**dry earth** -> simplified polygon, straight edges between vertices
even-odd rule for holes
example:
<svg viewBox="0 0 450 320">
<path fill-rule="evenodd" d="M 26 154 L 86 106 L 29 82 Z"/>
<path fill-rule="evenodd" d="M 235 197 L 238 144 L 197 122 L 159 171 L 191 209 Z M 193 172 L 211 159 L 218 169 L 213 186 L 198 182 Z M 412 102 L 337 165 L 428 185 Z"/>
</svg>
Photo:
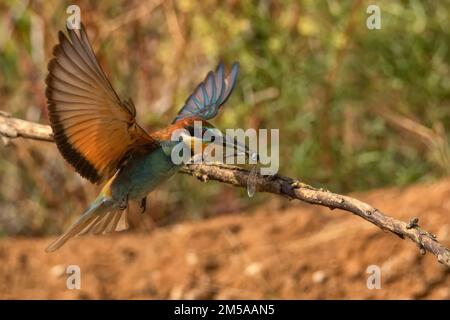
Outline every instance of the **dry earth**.
<svg viewBox="0 0 450 320">
<path fill-rule="evenodd" d="M 450 299 L 450 271 L 429 254 L 421 256 L 417 247 L 412 243 L 382 231 L 356 216 L 336 210 L 331 210 L 285 200 L 273 201 L 256 210 L 220 216 L 206 221 L 190 222 L 156 230 L 148 234 L 117 234 L 109 236 L 76 238 L 55 254 L 47 254 L 43 251 L 51 238 L 0 239 L 0 298 L 57 299 L 153 299 L 157 298 L 218 299 L 236 298 L 347 299 L 411 298 L 416 299 Z M 422 227 L 436 234 L 441 241 L 450 246 L 450 179 L 432 184 L 373 191 L 355 196 L 372 204 L 394 217 L 407 220 L 414 216 L 419 217 Z M 81 290 L 66 289 L 67 265 L 79 265 L 81 269 Z M 369 290 L 366 285 L 368 275 L 366 271 L 369 265 L 381 266 L 381 289 Z"/>
</svg>

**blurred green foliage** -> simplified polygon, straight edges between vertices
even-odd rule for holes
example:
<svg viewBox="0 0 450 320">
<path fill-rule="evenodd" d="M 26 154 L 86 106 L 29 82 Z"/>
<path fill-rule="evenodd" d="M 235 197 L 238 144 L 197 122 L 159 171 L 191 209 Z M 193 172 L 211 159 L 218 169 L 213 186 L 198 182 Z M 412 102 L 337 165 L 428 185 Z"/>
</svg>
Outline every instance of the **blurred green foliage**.
<svg viewBox="0 0 450 320">
<path fill-rule="evenodd" d="M 353 191 L 392 185 L 401 186 L 415 182 L 432 180 L 450 173 L 449 131 L 450 127 L 450 1 L 376 1 L 381 9 L 381 30 L 368 30 L 366 25 L 368 1 L 311 0 L 257 1 L 218 0 L 192 1 L 113 1 L 95 2 L 77 1 L 100 61 L 123 98 L 132 96 L 138 108 L 138 118 L 151 132 L 169 123 L 186 98 L 205 74 L 222 60 L 230 64 L 237 59 L 241 64 L 241 74 L 235 93 L 214 123 L 220 128 L 248 127 L 280 129 L 280 173 L 340 192 Z M 12 146 L 0 148 L 0 233 L 39 233 L 59 230 L 82 211 L 97 190 L 84 182 L 66 165 L 53 146 L 35 142 L 21 141 Z M 0 2 L 0 109 L 29 120 L 47 123 L 45 107 L 44 83 L 46 68 L 58 30 L 64 28 L 68 1 L 7 1 Z M 214 183 L 202 184 L 188 177 L 177 176 L 151 196 L 149 213 L 160 225 L 188 217 L 199 218 L 224 212 L 237 211 L 271 198 L 265 194 L 247 200 L 244 191 Z"/>
</svg>

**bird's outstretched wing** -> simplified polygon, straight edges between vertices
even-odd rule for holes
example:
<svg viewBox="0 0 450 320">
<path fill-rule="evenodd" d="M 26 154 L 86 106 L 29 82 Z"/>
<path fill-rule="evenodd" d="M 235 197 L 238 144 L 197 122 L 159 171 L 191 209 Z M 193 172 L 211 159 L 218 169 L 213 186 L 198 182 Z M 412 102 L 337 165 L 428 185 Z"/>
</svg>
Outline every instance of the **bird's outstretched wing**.
<svg viewBox="0 0 450 320">
<path fill-rule="evenodd" d="M 68 37 L 62 32 L 58 32 L 59 42 L 54 48 L 53 57 L 48 66 L 49 73 L 46 79 L 49 118 L 57 146 L 62 155 L 76 170 L 79 174 L 94 183 L 98 183 L 112 176 L 129 150 L 137 143 L 152 140 L 135 121 L 136 110 L 131 100 L 122 101 L 113 88 L 99 64 L 91 46 L 83 25 L 79 30 L 68 30 Z"/>
<path fill-rule="evenodd" d="M 226 77 L 224 67 L 222 63 L 217 67 L 216 72 L 210 71 L 203 82 L 199 84 L 191 96 L 187 100 L 172 123 L 174 123 L 182 119 L 195 116 L 203 119 L 208 120 L 216 116 L 220 107 L 225 103 L 231 94 L 236 84 L 239 70 L 239 63 L 235 62 L 232 67 L 231 71 Z"/>
</svg>

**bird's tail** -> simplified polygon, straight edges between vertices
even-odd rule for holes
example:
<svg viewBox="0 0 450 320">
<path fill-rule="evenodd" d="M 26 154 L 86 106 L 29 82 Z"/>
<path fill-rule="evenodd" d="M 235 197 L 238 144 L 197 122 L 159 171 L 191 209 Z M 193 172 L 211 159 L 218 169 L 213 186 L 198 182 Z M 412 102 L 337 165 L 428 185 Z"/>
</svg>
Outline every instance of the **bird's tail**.
<svg viewBox="0 0 450 320">
<path fill-rule="evenodd" d="M 100 234 L 123 230 L 129 228 L 125 211 L 118 210 L 111 198 L 103 195 L 100 195 L 76 222 L 62 235 L 53 242 L 46 248 L 46 252 L 52 252 L 58 249 L 66 243 L 71 238 L 77 235 L 92 234 Z"/>
</svg>

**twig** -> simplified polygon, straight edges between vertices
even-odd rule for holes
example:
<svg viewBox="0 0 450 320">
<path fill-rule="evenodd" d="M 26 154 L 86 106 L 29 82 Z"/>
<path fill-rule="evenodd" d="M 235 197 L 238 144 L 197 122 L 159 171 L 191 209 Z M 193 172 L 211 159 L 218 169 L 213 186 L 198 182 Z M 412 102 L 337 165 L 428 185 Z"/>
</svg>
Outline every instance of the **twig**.
<svg viewBox="0 0 450 320">
<path fill-rule="evenodd" d="M 403 239 L 407 238 L 416 243 L 422 252 L 427 251 L 435 255 L 440 263 L 450 267 L 450 250 L 438 241 L 435 236 L 419 227 L 417 219 L 413 219 L 409 223 L 392 218 L 366 203 L 351 197 L 333 193 L 327 190 L 318 189 L 291 178 L 277 175 L 273 176 L 264 176 L 258 175 L 256 179 L 256 191 L 272 193 L 293 199 L 297 199 L 311 204 L 323 206 L 333 209 L 340 209 L 354 214 L 370 222 L 383 230 L 393 233 Z M 184 166 L 181 170 L 182 173 L 191 175 L 203 181 L 214 180 L 238 187 L 246 187 L 249 171 L 243 168 L 220 164 L 209 165 L 203 164 L 192 164 Z M 0 112 L 0 135 L 10 138 L 20 137 L 44 141 L 53 141 L 51 128 L 48 126 L 13 118 Z"/>
<path fill-rule="evenodd" d="M 0 135 L 1 135 L 7 138 L 16 138 L 21 137 L 29 139 L 39 140 L 44 141 L 53 141 L 53 136 L 51 128 L 49 126 L 35 123 L 11 117 L 10 115 L 4 112 L 0 112 Z"/>
</svg>

